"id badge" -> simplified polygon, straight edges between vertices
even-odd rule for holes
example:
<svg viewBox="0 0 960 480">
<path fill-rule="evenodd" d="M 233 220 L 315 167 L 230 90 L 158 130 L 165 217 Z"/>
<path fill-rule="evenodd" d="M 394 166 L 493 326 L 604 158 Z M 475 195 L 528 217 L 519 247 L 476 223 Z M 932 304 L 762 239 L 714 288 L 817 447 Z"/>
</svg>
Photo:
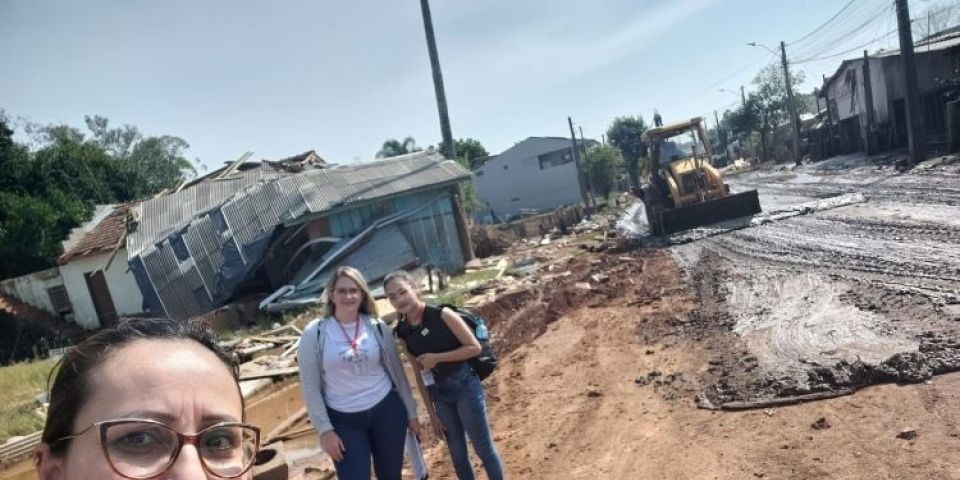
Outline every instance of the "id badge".
<svg viewBox="0 0 960 480">
<path fill-rule="evenodd" d="M 421 370 L 420 374 L 424 385 L 429 386 L 435 384 L 435 379 L 433 374 L 431 370 Z"/>
</svg>

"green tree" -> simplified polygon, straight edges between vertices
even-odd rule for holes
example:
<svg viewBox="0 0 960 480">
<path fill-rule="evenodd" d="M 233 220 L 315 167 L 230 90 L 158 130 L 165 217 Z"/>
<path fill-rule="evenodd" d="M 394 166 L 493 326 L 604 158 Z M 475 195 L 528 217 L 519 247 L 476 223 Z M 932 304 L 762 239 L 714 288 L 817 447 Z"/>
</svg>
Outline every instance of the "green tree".
<svg viewBox="0 0 960 480">
<path fill-rule="evenodd" d="M 641 169 L 641 159 L 647 156 L 647 149 L 641 138 L 642 133 L 648 128 L 642 116 L 631 116 L 617 117 L 608 128 L 607 134 L 610 144 L 616 147 L 621 153 L 626 169 L 629 185 L 638 188 Z"/>
<path fill-rule="evenodd" d="M 770 159 L 770 135 L 780 126 L 790 121 L 789 105 L 782 68 L 779 63 L 772 63 L 763 68 L 752 81 L 756 90 L 748 95 L 745 103 L 735 110 L 724 114 L 724 124 L 740 139 L 748 139 L 752 132 L 757 132 L 760 140 L 761 159 L 765 161 Z M 809 106 L 803 95 L 795 95 L 794 100 L 798 115 L 809 110 Z M 805 80 L 804 72 L 791 69 L 790 74 L 795 88 Z"/>
<path fill-rule="evenodd" d="M 384 142 L 376 155 L 377 158 L 387 158 L 407 154 L 423 150 L 417 146 L 414 137 L 408 136 L 401 141 L 396 139 L 389 139 Z"/>
<path fill-rule="evenodd" d="M 183 140 L 171 136 L 143 137 L 131 126 L 111 130 L 103 117 L 88 118 L 89 138 L 81 131 L 68 125 L 31 126 L 29 132 L 35 139 L 34 149 L 16 142 L 5 115 L 0 110 L 0 278 L 6 278 L 53 266 L 61 251 L 60 243 L 74 227 L 89 219 L 95 204 L 109 204 L 140 199 L 176 185 L 194 170 L 182 154 L 187 145 Z"/>
<path fill-rule="evenodd" d="M 615 147 L 607 145 L 600 145 L 587 150 L 585 156 L 585 160 L 591 186 L 595 189 L 595 193 L 606 199 L 615 188 L 617 179 L 624 170 L 624 163 L 620 151 Z"/>
<path fill-rule="evenodd" d="M 461 139 L 454 140 L 455 149 L 458 159 L 466 159 L 467 163 L 459 162 L 466 168 L 472 170 L 477 168 L 482 165 L 482 158 L 489 156 L 488 152 L 482 144 L 478 140 L 471 138 Z M 443 142 L 441 141 L 438 148 L 441 153 L 445 151 Z"/>
<path fill-rule="evenodd" d="M 93 136 L 92 141 L 110 155 L 117 161 L 117 172 L 129 189 L 121 195 L 128 198 L 138 198 L 175 187 L 184 181 L 196 175 L 196 167 L 182 154 L 190 145 L 181 138 L 168 135 L 144 137 L 135 126 L 127 125 L 117 128 L 110 128 L 108 119 L 100 116 L 86 116 L 85 121 Z"/>
</svg>

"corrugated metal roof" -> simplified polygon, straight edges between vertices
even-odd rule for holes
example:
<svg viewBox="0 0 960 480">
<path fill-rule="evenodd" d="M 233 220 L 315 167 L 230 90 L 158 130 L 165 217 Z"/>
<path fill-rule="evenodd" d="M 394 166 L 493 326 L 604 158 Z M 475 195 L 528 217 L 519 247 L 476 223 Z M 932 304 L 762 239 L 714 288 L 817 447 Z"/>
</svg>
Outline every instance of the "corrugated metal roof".
<svg viewBox="0 0 960 480">
<path fill-rule="evenodd" d="M 243 172 L 239 175 L 221 180 L 209 180 L 185 190 L 157 197 L 143 202 L 133 209 L 137 225 L 135 230 L 128 234 L 127 246 L 130 258 L 137 255 L 150 245 L 174 231 L 181 229 L 195 216 L 217 207 L 238 192 L 250 186 L 266 180 L 274 179 L 291 174 L 270 169 L 257 168 Z"/>
<path fill-rule="evenodd" d="M 956 34 L 950 34 L 938 37 L 934 37 L 929 40 L 914 43 L 914 49 L 915 55 L 921 55 L 933 51 L 937 51 L 951 48 L 960 45 L 960 35 Z M 876 58 L 880 58 L 900 55 L 900 49 L 883 51 L 870 55 L 870 57 Z"/>
<path fill-rule="evenodd" d="M 182 318 L 202 313 L 228 298 L 237 284 L 258 265 L 276 227 L 283 222 L 295 223 L 301 217 L 324 213 L 346 205 L 389 197 L 406 192 L 452 184 L 470 178 L 469 171 L 433 152 L 420 152 L 361 165 L 312 170 L 288 176 L 267 176 L 255 171 L 236 180 L 207 188 L 201 184 L 182 195 L 174 194 L 152 200 L 142 208 L 140 226 L 128 238 L 129 259 L 142 258 L 148 285 L 152 285 L 167 315 Z"/>
</svg>

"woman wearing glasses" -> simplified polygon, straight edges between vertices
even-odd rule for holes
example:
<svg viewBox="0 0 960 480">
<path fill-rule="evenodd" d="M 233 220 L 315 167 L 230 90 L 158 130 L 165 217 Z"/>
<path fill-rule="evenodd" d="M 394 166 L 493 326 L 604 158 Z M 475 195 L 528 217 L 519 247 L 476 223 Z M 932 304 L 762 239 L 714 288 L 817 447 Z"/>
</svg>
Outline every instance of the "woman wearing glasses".
<svg viewBox="0 0 960 480">
<path fill-rule="evenodd" d="M 158 479 L 203 479 L 248 478 L 259 446 L 259 429 L 244 422 L 244 404 L 237 381 L 237 368 L 209 330 L 200 323 L 158 319 L 125 321 L 115 328 L 99 332 L 66 354 L 60 362 L 50 390 L 50 404 L 40 446 L 34 455 L 40 480 Z"/>
<path fill-rule="evenodd" d="M 352 267 L 339 267 L 331 277 L 325 289 L 327 297 L 326 316 L 312 321 L 304 330 L 298 350 L 299 372 L 302 390 L 311 422 L 320 434 L 322 448 L 334 461 L 339 480 L 369 480 L 371 473 L 371 456 L 378 480 L 400 480 L 407 428 L 419 435 L 416 407 L 390 328 L 379 319 L 376 305 L 362 274 Z"/>
</svg>

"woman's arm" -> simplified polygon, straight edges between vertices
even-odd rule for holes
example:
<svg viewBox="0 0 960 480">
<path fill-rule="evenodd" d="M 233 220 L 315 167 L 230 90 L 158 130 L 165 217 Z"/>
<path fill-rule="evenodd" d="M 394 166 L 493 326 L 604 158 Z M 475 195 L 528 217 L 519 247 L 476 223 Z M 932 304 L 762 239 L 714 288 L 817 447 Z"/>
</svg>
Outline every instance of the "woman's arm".
<svg viewBox="0 0 960 480">
<path fill-rule="evenodd" d="M 299 374 L 302 393 L 311 422 L 320 434 L 334 429 L 328 417 L 322 390 L 322 376 L 320 358 L 322 354 L 317 344 L 318 330 L 321 326 L 319 321 L 314 321 L 305 329 L 300 341 L 297 358 L 298 358 Z"/>
<path fill-rule="evenodd" d="M 443 432 L 442 424 L 436 414 L 429 391 L 423 381 L 422 374 L 423 369 L 419 364 L 414 356 L 407 350 L 405 342 L 400 340 L 401 348 L 405 356 L 410 363 L 414 372 L 415 380 L 418 390 L 424 403 L 424 407 L 428 414 L 433 429 L 438 438 L 442 438 Z"/>
<path fill-rule="evenodd" d="M 474 334 L 464 320 L 455 312 L 448 308 L 443 308 L 441 312 L 441 317 L 446 325 L 453 333 L 461 343 L 461 347 L 447 352 L 439 353 L 428 353 L 420 356 L 416 359 L 424 368 L 431 369 L 435 367 L 437 363 L 446 363 L 462 361 L 475 357 L 481 353 L 481 347 Z"/>
</svg>

